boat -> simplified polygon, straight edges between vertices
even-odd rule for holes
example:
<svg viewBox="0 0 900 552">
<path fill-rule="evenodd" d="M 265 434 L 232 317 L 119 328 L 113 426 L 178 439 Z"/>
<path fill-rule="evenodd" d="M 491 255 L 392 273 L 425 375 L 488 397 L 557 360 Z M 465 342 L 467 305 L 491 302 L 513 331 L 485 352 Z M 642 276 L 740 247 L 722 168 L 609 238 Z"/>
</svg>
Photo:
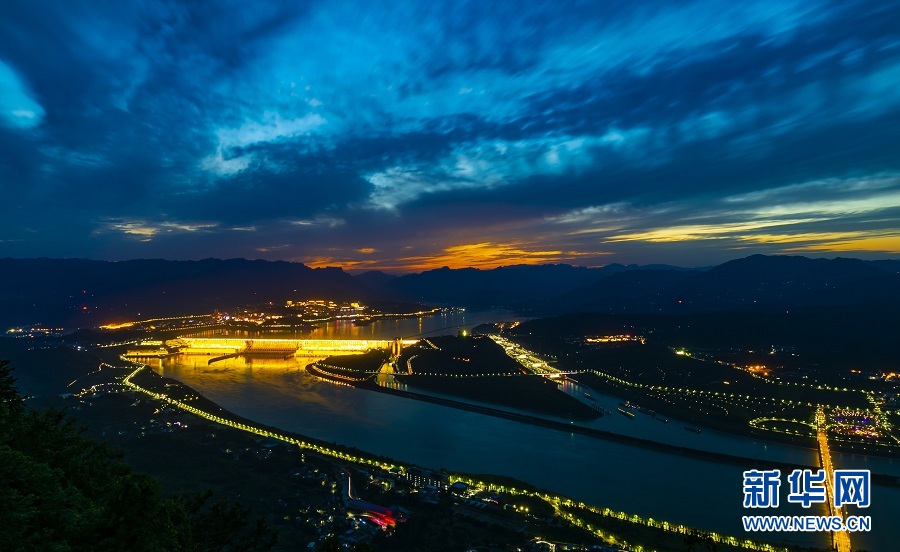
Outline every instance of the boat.
<svg viewBox="0 0 900 552">
<path fill-rule="evenodd" d="M 629 411 L 622 408 L 618 408 L 617 410 L 624 415 L 630 418 L 634 418 L 635 414 L 634 413 Z"/>
<path fill-rule="evenodd" d="M 698 428 L 691 427 L 687 426 L 685 426 L 684 430 L 690 431 L 696 433 L 701 433 L 701 430 Z"/>
<path fill-rule="evenodd" d="M 624 402 L 626 403 L 620 403 L 620 406 L 627 408 L 629 408 L 648 415 L 655 416 L 655 411 L 646 407 L 644 407 L 629 401 Z"/>
<path fill-rule="evenodd" d="M 669 420 L 666 419 L 661 417 L 656 417 L 655 419 L 664 423 L 669 423 Z"/>
<path fill-rule="evenodd" d="M 592 399 L 591 395 L 588 393 L 584 393 L 584 396 L 589 399 Z"/>
</svg>

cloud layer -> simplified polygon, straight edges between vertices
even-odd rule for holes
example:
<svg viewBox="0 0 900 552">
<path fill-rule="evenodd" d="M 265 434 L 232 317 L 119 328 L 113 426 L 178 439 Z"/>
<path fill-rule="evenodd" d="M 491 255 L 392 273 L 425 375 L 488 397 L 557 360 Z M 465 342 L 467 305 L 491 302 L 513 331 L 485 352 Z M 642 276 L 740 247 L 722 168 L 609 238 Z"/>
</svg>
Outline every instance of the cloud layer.
<svg viewBox="0 0 900 552">
<path fill-rule="evenodd" d="M 0 255 L 108 258 L 243 256 L 397 270 L 443 266 L 492 266 L 522 262 L 710 264 L 754 252 L 885 257 L 900 254 L 900 6 L 883 2 L 688 1 L 684 2 L 403 2 L 386 5 L 344 0 L 326 2 L 218 3 L 214 9 L 185 2 L 150 2 L 105 6 L 87 2 L 47 3 L 14 0 L 0 6 L 0 212 Z"/>
</svg>

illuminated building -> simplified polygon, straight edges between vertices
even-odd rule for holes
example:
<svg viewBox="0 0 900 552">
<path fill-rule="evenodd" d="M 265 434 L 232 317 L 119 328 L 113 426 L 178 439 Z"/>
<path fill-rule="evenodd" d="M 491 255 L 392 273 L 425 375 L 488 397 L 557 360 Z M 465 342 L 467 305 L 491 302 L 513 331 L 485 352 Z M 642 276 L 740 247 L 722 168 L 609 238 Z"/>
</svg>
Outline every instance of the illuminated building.
<svg viewBox="0 0 900 552">
<path fill-rule="evenodd" d="M 412 468 L 407 471 L 407 479 L 414 487 L 421 488 L 429 486 L 443 490 L 449 489 L 449 479 L 447 475 L 431 471 L 418 468 Z"/>
</svg>

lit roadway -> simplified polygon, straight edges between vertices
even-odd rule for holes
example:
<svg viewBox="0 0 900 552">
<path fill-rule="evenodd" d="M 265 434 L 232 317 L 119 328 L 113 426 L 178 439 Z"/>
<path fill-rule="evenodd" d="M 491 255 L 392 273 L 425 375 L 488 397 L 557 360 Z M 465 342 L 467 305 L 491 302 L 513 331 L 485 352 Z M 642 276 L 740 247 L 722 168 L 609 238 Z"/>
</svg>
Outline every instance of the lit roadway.
<svg viewBox="0 0 900 552">
<path fill-rule="evenodd" d="M 503 348 L 507 355 L 515 360 L 529 372 L 543 375 L 560 374 L 561 371 L 552 367 L 545 361 L 530 351 L 509 340 L 494 334 L 488 336 L 496 343 Z"/>
<path fill-rule="evenodd" d="M 827 429 L 826 418 L 822 405 L 819 405 L 816 412 L 817 438 L 821 459 L 822 467 L 826 472 L 826 476 L 827 502 L 832 516 L 840 516 L 844 521 L 844 515 L 840 507 L 835 507 L 834 471 L 827 440 Z M 832 533 L 833 542 L 834 546 L 838 552 L 851 552 L 851 547 L 848 531 L 837 531 Z"/>
</svg>

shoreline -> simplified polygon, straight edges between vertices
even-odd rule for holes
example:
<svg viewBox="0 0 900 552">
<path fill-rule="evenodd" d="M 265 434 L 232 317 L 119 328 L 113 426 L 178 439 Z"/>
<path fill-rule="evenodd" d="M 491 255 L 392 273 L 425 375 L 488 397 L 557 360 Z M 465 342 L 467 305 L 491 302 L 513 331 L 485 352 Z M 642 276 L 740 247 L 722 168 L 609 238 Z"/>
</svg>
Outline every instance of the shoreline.
<svg viewBox="0 0 900 552">
<path fill-rule="evenodd" d="M 756 439 L 767 442 L 817 450 L 816 440 L 812 437 L 789 435 L 776 432 L 759 430 L 751 427 L 738 426 L 733 423 L 715 423 L 715 420 L 703 419 L 701 420 L 690 420 L 690 423 L 740 437 Z M 682 410 L 674 409 L 643 393 L 637 392 L 632 389 L 611 385 L 602 380 L 597 382 L 584 384 L 603 392 L 645 404 L 652 404 L 659 413 L 684 420 L 689 416 Z M 833 451 L 849 454 L 856 454 L 875 458 L 896 459 L 900 458 L 896 448 L 887 450 L 879 450 L 877 445 L 870 445 L 862 443 L 850 443 L 843 441 L 836 441 L 829 445 Z"/>
<path fill-rule="evenodd" d="M 587 427 L 561 422 L 540 417 L 517 413 L 418 393 L 388 388 L 366 382 L 352 386 L 362 389 L 377 392 L 381 392 L 410 399 L 431 403 L 547 428 L 630 445 L 666 453 L 693 457 L 705 460 L 751 467 L 790 469 L 814 469 L 812 466 L 744 457 L 684 447 Z"/>
<path fill-rule="evenodd" d="M 578 425 L 574 423 L 570 424 L 533 415 L 512 412 L 496 408 L 468 403 L 463 401 L 433 396 L 411 391 L 405 391 L 381 386 L 368 379 L 357 380 L 349 378 L 345 380 L 332 379 L 327 372 L 310 372 L 313 376 L 333 384 L 348 386 L 363 390 L 385 393 L 391 395 L 430 403 L 546 428 L 624 444 L 664 453 L 690 457 L 702 460 L 751 468 L 790 470 L 797 469 L 818 469 L 816 466 L 739 456 L 670 444 Z M 900 478 L 885 474 L 872 473 L 873 482 L 888 486 L 900 486 Z M 800 447 L 815 451 L 812 447 Z M 799 446 L 794 443 L 789 446 Z"/>
<path fill-rule="evenodd" d="M 123 379 L 123 383 L 130 388 L 210 421 L 261 436 L 276 439 L 327 459 L 341 461 L 356 465 L 376 467 L 386 470 L 398 468 L 404 472 L 419 466 L 399 460 L 370 453 L 357 448 L 313 438 L 248 419 L 225 409 L 213 401 L 199 396 L 189 397 L 190 401 L 197 401 L 197 406 L 189 405 L 182 399 L 170 396 L 172 389 L 196 393 L 194 389 L 178 380 L 159 375 L 146 365 L 135 363 L 138 367 Z M 626 521 L 643 530 L 659 531 L 663 535 L 692 535 L 704 537 L 716 543 L 727 546 L 740 542 L 739 548 L 773 552 L 789 552 L 785 544 L 776 544 L 766 541 L 731 537 L 718 533 L 625 513 L 605 507 L 592 506 L 525 482 L 494 474 L 472 474 L 440 470 L 453 482 L 457 481 L 488 490 L 521 496 L 529 496 L 543 501 L 556 508 L 564 506 L 584 509 L 605 519 Z M 589 525 L 577 516 L 561 514 L 568 522 L 585 530 L 599 539 L 615 538 L 606 528 Z M 149 378 L 144 384 L 146 388 L 132 380 Z M 165 385 L 166 380 L 178 385 L 172 388 Z M 156 390 L 162 384 L 162 392 Z M 803 550 L 814 550 L 806 546 Z"/>
</svg>

